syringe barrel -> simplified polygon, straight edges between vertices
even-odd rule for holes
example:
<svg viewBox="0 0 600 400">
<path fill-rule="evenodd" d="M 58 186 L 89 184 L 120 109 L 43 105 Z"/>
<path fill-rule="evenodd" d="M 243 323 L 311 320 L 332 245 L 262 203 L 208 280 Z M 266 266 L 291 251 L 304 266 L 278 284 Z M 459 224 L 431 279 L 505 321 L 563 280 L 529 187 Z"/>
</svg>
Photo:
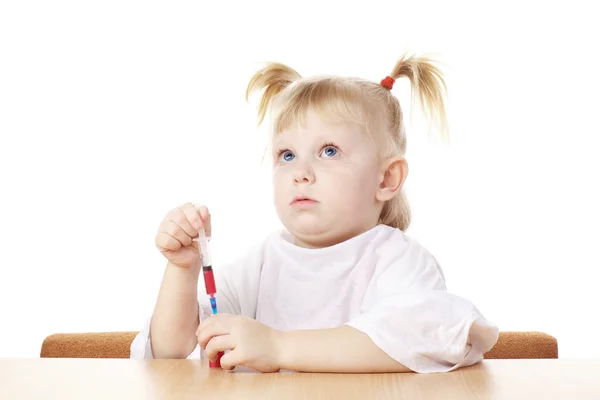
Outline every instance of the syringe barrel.
<svg viewBox="0 0 600 400">
<path fill-rule="evenodd" d="M 211 266 L 204 267 L 203 265 L 203 273 L 206 292 L 208 295 L 212 295 L 216 294 L 216 288 L 213 271 Z"/>
</svg>

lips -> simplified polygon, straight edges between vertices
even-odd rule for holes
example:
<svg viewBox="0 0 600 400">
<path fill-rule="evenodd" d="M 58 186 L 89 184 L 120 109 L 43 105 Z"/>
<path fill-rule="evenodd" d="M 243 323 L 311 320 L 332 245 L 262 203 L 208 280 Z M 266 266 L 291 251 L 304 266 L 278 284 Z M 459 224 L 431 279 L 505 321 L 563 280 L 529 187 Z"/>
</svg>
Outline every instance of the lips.
<svg viewBox="0 0 600 400">
<path fill-rule="evenodd" d="M 292 201 L 290 204 L 305 203 L 316 203 L 317 201 L 309 197 L 305 196 L 296 196 Z"/>
</svg>

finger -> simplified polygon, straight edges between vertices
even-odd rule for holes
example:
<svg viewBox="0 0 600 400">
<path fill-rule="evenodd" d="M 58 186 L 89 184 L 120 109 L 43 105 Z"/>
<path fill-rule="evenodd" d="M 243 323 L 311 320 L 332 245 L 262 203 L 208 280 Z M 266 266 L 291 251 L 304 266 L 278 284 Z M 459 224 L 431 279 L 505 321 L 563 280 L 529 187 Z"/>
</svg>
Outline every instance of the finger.
<svg viewBox="0 0 600 400">
<path fill-rule="evenodd" d="M 231 350 L 235 348 L 234 338 L 230 335 L 222 335 L 220 336 L 216 336 L 211 339 L 206 346 L 206 354 L 208 358 L 212 361 L 216 359 L 218 352 L 224 352 L 227 350 Z"/>
<path fill-rule="evenodd" d="M 190 204 L 185 204 L 172 210 L 169 214 L 168 219 L 174 222 L 182 228 L 186 233 L 186 234 L 192 238 L 196 237 L 198 233 L 198 229 L 193 226 L 194 223 L 200 220 L 199 214 L 194 219 L 194 215 L 190 215 L 189 208 L 193 212 L 195 211 L 193 206 Z"/>
<path fill-rule="evenodd" d="M 200 332 L 200 331 L 207 323 L 208 319 L 210 319 L 215 317 L 218 315 L 212 314 L 204 314 L 207 315 L 207 319 L 204 319 L 206 320 L 200 322 L 195 333 L 197 337 Z"/>
<path fill-rule="evenodd" d="M 163 232 L 159 232 L 156 238 L 155 243 L 157 247 L 160 251 L 175 251 L 181 248 L 182 245 L 181 242 L 169 235 Z"/>
<path fill-rule="evenodd" d="M 227 370 L 232 370 L 238 365 L 242 365 L 243 361 L 240 358 L 240 352 L 235 350 L 227 352 L 221 357 L 220 361 L 220 365 L 222 369 Z"/>
<path fill-rule="evenodd" d="M 220 321 L 223 323 L 222 319 L 227 319 L 231 321 L 223 322 L 232 326 L 233 326 L 236 316 L 232 314 L 224 313 L 217 314 L 208 314 L 208 318 L 201 322 L 198 327 L 196 333 L 196 337 L 200 332 L 201 330 L 207 327 L 213 323 Z"/>
<path fill-rule="evenodd" d="M 228 335 L 231 331 L 231 326 L 230 319 L 218 319 L 213 317 L 206 321 L 208 322 L 213 322 L 205 325 L 204 322 L 202 327 L 201 327 L 197 336 L 200 347 L 205 349 L 207 344 L 213 337 L 223 335 Z"/>
<path fill-rule="evenodd" d="M 189 225 L 192 229 L 194 234 L 192 237 L 196 237 L 200 228 L 204 225 L 202 217 L 199 212 L 195 205 L 190 203 L 180 206 L 179 209 L 183 214 Z"/>
<path fill-rule="evenodd" d="M 231 323 L 227 320 L 219 319 L 215 316 L 210 318 L 206 321 L 202 323 L 198 330 L 197 338 L 199 344 L 201 348 L 205 348 L 207 344 L 213 337 L 217 336 L 231 333 Z"/>
<path fill-rule="evenodd" d="M 202 219 L 203 224 L 206 236 L 210 237 L 211 235 L 211 217 L 208 208 L 205 206 L 197 204 L 193 204 Z"/>
<path fill-rule="evenodd" d="M 192 239 L 178 224 L 170 220 L 168 220 L 163 223 L 162 229 L 161 227 L 161 232 L 166 234 L 179 241 L 182 246 L 187 246 L 192 243 Z"/>
</svg>

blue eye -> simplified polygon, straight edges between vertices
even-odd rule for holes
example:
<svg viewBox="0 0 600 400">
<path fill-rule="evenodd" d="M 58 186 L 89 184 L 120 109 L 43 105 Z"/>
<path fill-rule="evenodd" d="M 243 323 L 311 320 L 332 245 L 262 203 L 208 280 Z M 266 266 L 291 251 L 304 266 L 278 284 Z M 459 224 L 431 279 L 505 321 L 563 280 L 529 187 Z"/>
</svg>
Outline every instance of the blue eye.
<svg viewBox="0 0 600 400">
<path fill-rule="evenodd" d="M 283 151 L 280 155 L 280 160 L 288 162 L 292 161 L 295 157 L 293 153 L 291 151 L 287 150 L 285 151 Z"/>
<path fill-rule="evenodd" d="M 322 155 L 324 155 L 327 157 L 333 157 L 337 155 L 338 153 L 338 149 L 333 146 L 328 146 L 324 148 L 322 152 Z"/>
</svg>

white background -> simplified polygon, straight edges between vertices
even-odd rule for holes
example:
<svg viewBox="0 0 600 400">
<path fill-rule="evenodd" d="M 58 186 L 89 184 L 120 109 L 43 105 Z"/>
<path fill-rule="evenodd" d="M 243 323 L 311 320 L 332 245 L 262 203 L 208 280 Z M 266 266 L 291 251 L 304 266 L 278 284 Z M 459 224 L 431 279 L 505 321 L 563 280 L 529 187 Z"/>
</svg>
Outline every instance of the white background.
<svg viewBox="0 0 600 400">
<path fill-rule="evenodd" d="M 544 331 L 558 338 L 560 357 L 600 357 L 598 306 L 600 200 L 598 175 L 600 65 L 597 40 L 600 30 L 590 2 L 479 2 L 371 1 L 352 4 L 322 1 L 284 2 L 275 1 L 227 2 L 116 1 L 3 1 L 0 6 L 0 357 L 37 357 L 44 337 L 53 333 L 139 330 L 154 305 L 165 262 L 154 246 L 154 235 L 163 216 L 172 208 L 187 201 L 208 204 L 213 217 L 213 258 L 217 266 L 232 260 L 280 225 L 272 208 L 268 165 L 260 166 L 266 135 L 256 128 L 256 97 L 249 105 L 244 98 L 247 81 L 263 61 L 282 61 L 305 75 L 325 73 L 359 76 L 377 81 L 386 76 L 403 50 L 437 54 L 447 67 L 451 143 L 447 146 L 428 138 L 418 122 L 409 127 L 409 178 L 406 186 L 415 213 L 410 232 L 437 257 L 445 272 L 449 290 L 472 300 L 503 331 Z M 401 80 L 394 89 L 406 111 L 410 109 L 409 85 Z"/>
</svg>

